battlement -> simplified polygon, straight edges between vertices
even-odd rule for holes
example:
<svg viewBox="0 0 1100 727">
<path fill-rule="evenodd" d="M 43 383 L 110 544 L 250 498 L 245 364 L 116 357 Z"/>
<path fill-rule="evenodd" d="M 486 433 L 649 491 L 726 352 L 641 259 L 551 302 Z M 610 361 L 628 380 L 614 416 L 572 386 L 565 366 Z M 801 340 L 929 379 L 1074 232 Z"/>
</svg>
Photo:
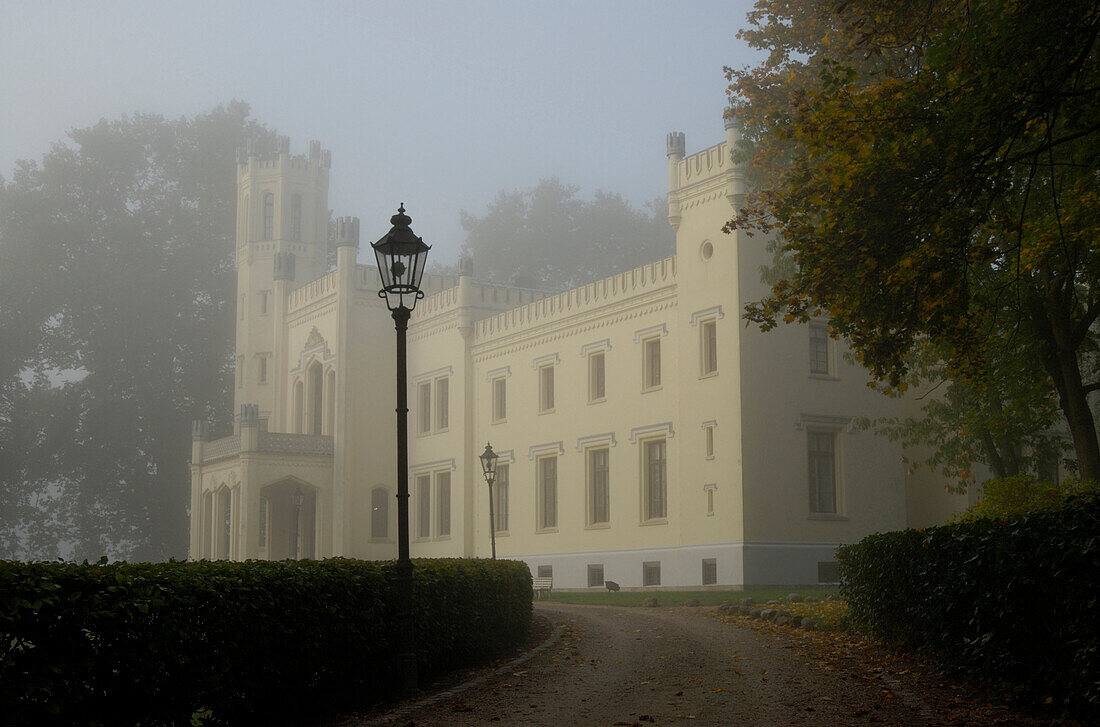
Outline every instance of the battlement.
<svg viewBox="0 0 1100 727">
<path fill-rule="evenodd" d="M 290 137 L 279 136 L 273 144 L 250 138 L 244 146 L 237 148 L 237 164 L 249 173 L 262 170 L 279 171 L 285 170 L 306 171 L 328 171 L 331 167 L 331 151 L 323 149 L 319 141 L 310 141 L 308 155 L 290 155 Z"/>
<path fill-rule="evenodd" d="M 287 297 L 287 314 L 293 313 L 329 296 L 335 295 L 337 287 L 337 271 L 332 271 L 320 277 L 308 282 L 290 292 Z"/>
<path fill-rule="evenodd" d="M 474 325 L 475 339 L 485 339 L 502 335 L 536 324 L 543 324 L 600 307 L 637 295 L 648 290 L 656 290 L 675 283 L 677 270 L 676 257 L 672 256 L 554 295 L 549 295 L 526 304 L 478 321 Z"/>
<path fill-rule="evenodd" d="M 677 163 L 677 189 L 700 183 L 719 176 L 731 173 L 735 166 L 732 161 L 730 147 L 727 142 L 723 142 L 686 157 Z"/>
</svg>

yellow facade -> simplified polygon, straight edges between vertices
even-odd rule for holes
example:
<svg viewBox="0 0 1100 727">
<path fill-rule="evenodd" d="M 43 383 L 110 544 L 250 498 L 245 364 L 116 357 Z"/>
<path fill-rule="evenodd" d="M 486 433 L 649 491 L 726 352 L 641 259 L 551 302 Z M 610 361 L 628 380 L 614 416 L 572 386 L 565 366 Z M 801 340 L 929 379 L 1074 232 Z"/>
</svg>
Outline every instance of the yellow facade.
<svg viewBox="0 0 1100 727">
<path fill-rule="evenodd" d="M 628 587 L 690 588 L 813 583 L 832 578 L 835 547 L 876 531 L 929 524 L 966 505 L 925 472 L 907 475 L 900 446 L 854 427 L 855 418 L 902 414 L 912 403 L 883 397 L 867 389 L 868 374 L 846 360 L 843 344 L 824 336 L 820 326 L 787 326 L 766 334 L 740 323 L 743 306 L 764 293 L 758 270 L 769 260 L 762 238 L 720 232 L 743 198 L 743 180 L 730 155 L 738 130 L 727 124 L 726 141 L 687 157 L 682 134 L 669 134 L 669 221 L 677 231 L 674 256 L 571 290 L 553 294 L 477 281 L 475 274 L 429 278 L 409 325 L 410 527 L 413 557 L 487 557 L 490 551 L 489 494 L 477 458 L 488 441 L 502 457 L 497 492 L 497 555 L 525 560 L 535 574 L 553 575 L 556 588 L 600 587 L 606 579 Z M 193 558 L 396 557 L 395 332 L 373 267 L 357 265 L 357 222 L 339 220 L 336 268 L 326 272 L 328 154 L 312 143 L 309 158 L 291 157 L 284 140 L 275 155 L 243 154 L 239 165 L 237 393 L 235 435 L 208 443 L 203 425 L 196 424 L 193 455 L 191 553 Z"/>
</svg>

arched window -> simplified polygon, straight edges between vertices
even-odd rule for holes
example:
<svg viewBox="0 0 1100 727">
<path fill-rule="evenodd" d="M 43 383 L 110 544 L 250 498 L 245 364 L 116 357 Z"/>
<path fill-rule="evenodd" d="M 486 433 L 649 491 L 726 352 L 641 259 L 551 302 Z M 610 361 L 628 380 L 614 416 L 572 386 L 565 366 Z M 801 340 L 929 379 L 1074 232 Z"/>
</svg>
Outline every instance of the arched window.
<svg viewBox="0 0 1100 727">
<path fill-rule="evenodd" d="M 372 490 L 371 501 L 371 538 L 388 538 L 388 516 L 389 494 L 385 488 L 379 487 Z"/>
<path fill-rule="evenodd" d="M 228 488 L 223 486 L 218 493 L 218 535 L 217 551 L 215 555 L 216 559 L 228 559 L 230 555 L 230 549 L 232 537 L 232 501 L 231 494 Z"/>
<path fill-rule="evenodd" d="M 330 370 L 326 376 L 325 391 L 325 404 L 324 429 L 322 433 L 330 436 L 334 434 L 335 393 L 336 378 L 335 371 Z"/>
<path fill-rule="evenodd" d="M 291 239 L 296 241 L 301 240 L 302 214 L 301 196 L 295 193 L 292 197 L 291 206 L 290 235 Z"/>
<path fill-rule="evenodd" d="M 323 378 L 321 362 L 315 362 L 308 368 L 308 395 L 309 399 L 308 414 L 308 434 L 318 435 L 322 433 Z"/>
<path fill-rule="evenodd" d="M 270 192 L 266 192 L 263 197 L 263 240 L 274 240 L 274 195 Z"/>
<path fill-rule="evenodd" d="M 291 428 L 293 433 L 300 434 L 303 429 L 303 391 L 304 387 L 301 380 L 294 382 L 293 392 L 292 415 L 292 423 Z"/>
</svg>

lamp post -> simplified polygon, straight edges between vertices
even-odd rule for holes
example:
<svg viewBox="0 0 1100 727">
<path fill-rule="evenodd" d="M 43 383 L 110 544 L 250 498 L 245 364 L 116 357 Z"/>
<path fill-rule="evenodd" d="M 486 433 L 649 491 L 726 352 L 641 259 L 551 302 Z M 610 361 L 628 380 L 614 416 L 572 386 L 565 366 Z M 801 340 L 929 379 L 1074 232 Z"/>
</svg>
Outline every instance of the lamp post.
<svg viewBox="0 0 1100 727">
<path fill-rule="evenodd" d="M 492 559 L 496 560 L 495 535 L 495 520 L 493 490 L 493 485 L 495 480 L 498 456 L 493 450 L 489 442 L 480 457 L 484 475 L 489 489 L 490 531 L 491 537 Z"/>
<path fill-rule="evenodd" d="M 418 684 L 413 616 L 412 566 L 409 543 L 409 516 L 406 335 L 408 322 L 416 301 L 424 297 L 420 287 L 429 246 L 410 229 L 411 218 L 406 214 L 402 203 L 397 213 L 391 217 L 391 230 L 372 245 L 376 256 L 382 287 L 378 295 L 385 300 L 393 318 L 397 335 L 397 482 L 399 554 L 395 569 L 395 578 L 398 595 L 404 606 L 399 612 L 398 632 L 403 639 L 398 661 L 402 690 L 406 696 L 416 692 Z"/>
<path fill-rule="evenodd" d="M 295 508 L 294 525 L 294 560 L 300 559 L 301 523 L 301 514 L 304 496 L 299 485 L 293 496 Z"/>
</svg>

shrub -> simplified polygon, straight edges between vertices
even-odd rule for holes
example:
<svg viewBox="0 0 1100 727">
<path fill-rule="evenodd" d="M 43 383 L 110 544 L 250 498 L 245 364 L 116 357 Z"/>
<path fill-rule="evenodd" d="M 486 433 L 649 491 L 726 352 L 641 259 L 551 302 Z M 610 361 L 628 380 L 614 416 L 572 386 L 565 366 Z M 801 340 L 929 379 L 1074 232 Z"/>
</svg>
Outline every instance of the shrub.
<svg viewBox="0 0 1100 727">
<path fill-rule="evenodd" d="M 982 485 L 981 497 L 972 505 L 952 518 L 952 522 L 968 522 L 982 518 L 1006 519 L 1021 517 L 1030 513 L 1061 509 L 1070 499 L 1100 493 L 1100 483 L 1090 481 L 1082 482 L 1070 479 L 1057 483 L 1037 479 L 1027 474 L 999 479 L 989 480 Z"/>
<path fill-rule="evenodd" d="M 212 723 L 238 724 L 274 718 L 284 723 L 315 716 L 319 704 L 331 709 L 368 702 L 395 690 L 397 675 L 391 665 L 400 643 L 394 616 L 402 607 L 392 583 L 393 564 L 335 559 L 323 561 L 173 562 L 158 564 L 0 563 L 0 724 L 188 724 L 196 711 L 210 710 Z M 523 562 L 470 560 L 420 560 L 415 562 L 416 649 L 421 678 L 492 657 L 526 637 L 531 617 L 530 574 Z"/>
<path fill-rule="evenodd" d="M 1047 699 L 1073 710 L 1096 710 L 1100 705 L 1100 649 L 1096 610 L 1100 584 L 1100 498 L 1092 496 L 1078 499 L 1060 510 L 1040 512 L 1008 520 L 982 519 L 924 530 L 910 530 L 872 535 L 838 552 L 842 591 L 854 617 L 883 639 L 914 648 L 926 648 L 946 665 L 967 670 L 970 675 L 1018 684 L 1041 700 Z"/>
</svg>

